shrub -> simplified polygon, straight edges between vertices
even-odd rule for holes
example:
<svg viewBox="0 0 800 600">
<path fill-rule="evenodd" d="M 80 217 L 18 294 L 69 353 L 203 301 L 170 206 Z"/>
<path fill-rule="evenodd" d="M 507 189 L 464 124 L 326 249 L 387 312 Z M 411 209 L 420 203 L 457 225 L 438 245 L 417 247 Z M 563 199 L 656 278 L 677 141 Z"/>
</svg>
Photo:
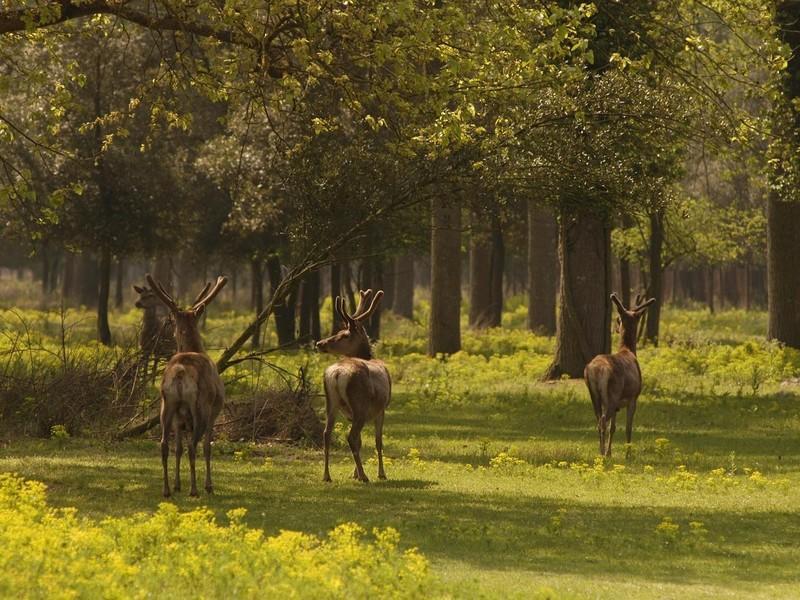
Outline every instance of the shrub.
<svg viewBox="0 0 800 600">
<path fill-rule="evenodd" d="M 325 539 L 297 532 L 284 531 L 272 538 L 243 524 L 245 509 L 229 510 L 227 527 L 217 523 L 208 508 L 182 513 L 172 504 L 162 503 L 154 514 L 140 514 L 127 518 L 109 518 L 99 522 L 79 518 L 75 509 L 52 509 L 46 502 L 44 484 L 4 473 L 0 478 L 0 597 L 97 598 L 193 597 L 216 598 L 316 598 L 367 597 L 413 598 L 445 596 L 445 587 L 430 574 L 427 561 L 415 550 L 399 551 L 399 535 L 392 529 L 374 530 L 370 540 L 360 526 L 350 523 L 337 526 Z"/>
</svg>

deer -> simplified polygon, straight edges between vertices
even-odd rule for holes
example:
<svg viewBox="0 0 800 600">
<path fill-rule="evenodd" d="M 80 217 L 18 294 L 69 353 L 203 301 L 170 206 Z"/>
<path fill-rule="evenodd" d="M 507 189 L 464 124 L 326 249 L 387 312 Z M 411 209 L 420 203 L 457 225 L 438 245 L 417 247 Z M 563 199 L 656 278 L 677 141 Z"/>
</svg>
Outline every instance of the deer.
<svg viewBox="0 0 800 600">
<path fill-rule="evenodd" d="M 147 381 L 149 361 L 153 357 L 152 377 L 153 383 L 156 377 L 158 364 L 161 359 L 168 360 L 176 351 L 174 323 L 169 312 L 154 291 L 146 286 L 133 285 L 133 289 L 139 295 L 134 306 L 144 311 L 139 341 L 143 371 L 143 380 Z"/>
<path fill-rule="evenodd" d="M 363 324 L 374 312 L 384 293 L 381 289 L 377 291 L 368 308 L 365 309 L 373 290 L 360 291 L 361 299 L 354 315 L 349 314 L 344 306 L 344 300 L 340 295 L 335 298 L 335 308 L 345 327 L 335 334 L 316 343 L 318 351 L 344 356 L 340 360 L 326 369 L 323 380 L 326 400 L 326 423 L 324 431 L 324 470 L 323 481 L 331 482 L 329 466 L 330 439 L 338 411 L 342 412 L 352 424 L 347 439 L 355 464 L 352 478 L 368 484 L 369 480 L 364 471 L 360 456 L 362 429 L 367 422 L 374 421 L 376 450 L 378 454 L 378 479 L 386 480 L 382 452 L 382 433 L 385 411 L 391 399 L 391 379 L 385 364 L 373 357 L 369 338 Z"/>
<path fill-rule="evenodd" d="M 596 355 L 585 368 L 584 376 L 591 398 L 596 418 L 599 435 L 600 455 L 610 457 L 612 440 L 616 427 L 616 414 L 621 408 L 626 407 L 626 429 L 627 453 L 629 453 L 632 434 L 633 420 L 642 386 L 641 372 L 636 355 L 638 323 L 650 305 L 656 302 L 655 297 L 643 302 L 644 296 L 637 295 L 634 305 L 630 310 L 625 307 L 614 292 L 610 297 L 617 309 L 616 332 L 620 334 L 620 345 L 617 353 Z"/>
<path fill-rule="evenodd" d="M 208 305 L 227 283 L 227 279 L 220 275 L 213 286 L 208 282 L 189 309 L 181 309 L 160 283 L 148 274 L 146 279 L 152 291 L 169 310 L 175 323 L 177 353 L 170 359 L 165 367 L 161 385 L 161 397 L 160 416 L 162 435 L 160 444 L 163 470 L 163 496 L 171 496 L 168 471 L 169 445 L 169 434 L 174 429 L 176 450 L 174 491 L 180 491 L 180 462 L 183 451 L 183 433 L 187 432 L 190 436 L 188 448 L 190 467 L 190 496 L 198 496 L 195 467 L 197 443 L 204 437 L 204 455 L 206 466 L 205 489 L 208 494 L 213 493 L 211 473 L 211 438 L 214 424 L 223 406 L 225 394 L 224 385 L 215 364 L 205 351 L 199 332 L 199 320 Z"/>
</svg>

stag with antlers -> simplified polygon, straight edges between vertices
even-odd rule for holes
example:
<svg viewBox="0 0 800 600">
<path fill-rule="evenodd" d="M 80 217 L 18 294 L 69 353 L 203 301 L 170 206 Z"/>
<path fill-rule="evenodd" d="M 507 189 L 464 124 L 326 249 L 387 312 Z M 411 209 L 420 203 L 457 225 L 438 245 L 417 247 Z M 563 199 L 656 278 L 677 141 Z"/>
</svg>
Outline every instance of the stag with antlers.
<svg viewBox="0 0 800 600">
<path fill-rule="evenodd" d="M 180 462 L 183 449 L 183 432 L 189 433 L 189 449 L 191 496 L 197 496 L 195 465 L 197 444 L 204 436 L 204 452 L 206 467 L 205 490 L 211 494 L 213 490 L 210 465 L 211 455 L 211 437 L 214 424 L 223 406 L 225 393 L 223 383 L 215 364 L 206 353 L 200 337 L 198 323 L 207 306 L 223 288 L 227 281 L 225 277 L 219 276 L 213 288 L 209 282 L 188 309 L 181 309 L 163 287 L 148 274 L 146 278 L 152 290 L 169 310 L 175 322 L 177 352 L 166 365 L 161 386 L 161 425 L 162 429 L 161 448 L 163 472 L 163 495 L 168 498 L 171 494 L 168 477 L 169 435 L 174 428 L 176 441 L 176 468 L 174 490 L 180 491 Z"/>
<path fill-rule="evenodd" d="M 364 471 L 360 456 L 362 429 L 367 422 L 375 421 L 375 440 L 378 457 L 378 479 L 385 479 L 382 451 L 382 432 L 385 410 L 389 403 L 391 395 L 391 380 L 387 369 L 383 362 L 373 358 L 369 340 L 364 323 L 376 309 L 383 295 L 383 291 L 377 291 L 369 304 L 372 290 L 360 291 L 361 299 L 355 315 L 350 315 L 344 307 L 343 299 L 338 295 L 335 300 L 335 307 L 345 327 L 334 335 L 318 342 L 316 346 L 320 351 L 345 356 L 336 363 L 327 368 L 324 374 L 324 385 L 326 400 L 326 424 L 324 432 L 324 481 L 330 482 L 329 463 L 330 440 L 337 412 L 341 411 L 353 423 L 347 438 L 355 464 L 353 478 L 363 482 L 370 481 Z"/>
<path fill-rule="evenodd" d="M 617 412 L 625 406 L 626 410 L 626 438 L 628 445 L 631 443 L 633 419 L 642 385 L 641 371 L 636 356 L 638 322 L 649 306 L 655 302 L 655 297 L 644 302 L 644 296 L 637 295 L 633 309 L 627 309 L 613 292 L 610 297 L 618 311 L 616 330 L 621 338 L 619 350 L 615 353 L 596 356 L 585 368 L 584 376 L 593 404 L 600 440 L 600 455 L 610 456 Z"/>
</svg>

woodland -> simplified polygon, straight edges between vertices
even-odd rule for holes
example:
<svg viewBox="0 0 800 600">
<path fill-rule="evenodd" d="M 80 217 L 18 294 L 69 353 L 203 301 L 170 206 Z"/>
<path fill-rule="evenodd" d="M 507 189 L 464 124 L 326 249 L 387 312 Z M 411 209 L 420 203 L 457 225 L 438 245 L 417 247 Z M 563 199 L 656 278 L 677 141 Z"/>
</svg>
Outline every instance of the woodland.
<svg viewBox="0 0 800 600">
<path fill-rule="evenodd" d="M 0 597 L 113 598 L 144 597 L 443 598 L 791 598 L 800 595 L 800 270 L 794 264 L 800 247 L 800 0 L 504 0 L 8 0 L 0 3 L 0 549 Z"/>
</svg>

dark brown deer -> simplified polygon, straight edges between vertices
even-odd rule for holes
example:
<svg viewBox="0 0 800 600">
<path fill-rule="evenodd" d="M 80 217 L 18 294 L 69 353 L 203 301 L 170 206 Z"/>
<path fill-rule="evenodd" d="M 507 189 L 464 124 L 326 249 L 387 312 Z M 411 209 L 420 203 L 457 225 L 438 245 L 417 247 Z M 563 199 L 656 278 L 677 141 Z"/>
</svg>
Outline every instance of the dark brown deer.
<svg viewBox="0 0 800 600">
<path fill-rule="evenodd" d="M 169 311 L 154 292 L 146 286 L 141 287 L 134 284 L 133 288 L 139 296 L 134 305 L 144 311 L 139 341 L 141 358 L 140 362 L 143 380 L 147 382 L 150 359 L 152 358 L 152 380 L 155 381 L 158 364 L 161 359 L 168 360 L 176 351 L 174 324 Z"/>
<path fill-rule="evenodd" d="M 176 469 L 174 490 L 180 491 L 180 461 L 183 450 L 183 432 L 189 433 L 189 449 L 191 496 L 197 496 L 195 465 L 197 444 L 204 436 L 204 452 L 206 467 L 205 490 L 209 493 L 213 492 L 210 467 L 211 453 L 211 437 L 215 421 L 223 407 L 225 391 L 223 383 L 215 364 L 205 352 L 199 333 L 198 322 L 206 307 L 226 284 L 227 278 L 220 276 L 212 288 L 208 283 L 189 309 L 181 309 L 163 287 L 148 274 L 146 278 L 152 290 L 170 311 L 175 322 L 177 352 L 166 365 L 161 386 L 161 410 L 160 414 L 162 431 L 161 446 L 163 473 L 163 495 L 168 498 L 171 494 L 168 480 L 169 434 L 174 428 L 176 440 Z"/>
<path fill-rule="evenodd" d="M 657 300 L 652 298 L 643 303 L 644 297 L 637 295 L 634 308 L 627 310 L 616 295 L 612 293 L 611 298 L 618 311 L 616 331 L 621 335 L 620 349 L 615 353 L 596 356 L 585 368 L 584 377 L 591 397 L 596 418 L 600 441 L 600 455 L 610 456 L 617 412 L 625 406 L 626 410 L 626 443 L 631 444 L 633 419 L 642 384 L 641 373 L 636 356 L 636 350 L 639 319 L 643 316 L 649 306 Z"/>
<path fill-rule="evenodd" d="M 347 438 L 355 464 L 353 478 L 363 482 L 369 481 L 364 471 L 360 456 L 362 429 L 367 422 L 375 421 L 375 439 L 378 456 L 378 479 L 386 479 L 382 454 L 382 432 L 385 410 L 389 403 L 391 395 L 391 378 L 383 362 L 373 358 L 368 336 L 363 324 L 375 310 L 383 295 L 383 291 L 377 291 L 368 308 L 366 308 L 372 290 L 361 291 L 361 300 L 355 314 L 351 315 L 345 310 L 343 299 L 337 295 L 334 307 L 344 323 L 344 329 L 332 336 L 318 342 L 316 346 L 320 351 L 345 356 L 341 360 L 327 368 L 324 374 L 324 385 L 326 400 L 326 424 L 324 432 L 324 481 L 330 482 L 329 463 L 330 438 L 338 409 L 353 423 Z"/>
</svg>

